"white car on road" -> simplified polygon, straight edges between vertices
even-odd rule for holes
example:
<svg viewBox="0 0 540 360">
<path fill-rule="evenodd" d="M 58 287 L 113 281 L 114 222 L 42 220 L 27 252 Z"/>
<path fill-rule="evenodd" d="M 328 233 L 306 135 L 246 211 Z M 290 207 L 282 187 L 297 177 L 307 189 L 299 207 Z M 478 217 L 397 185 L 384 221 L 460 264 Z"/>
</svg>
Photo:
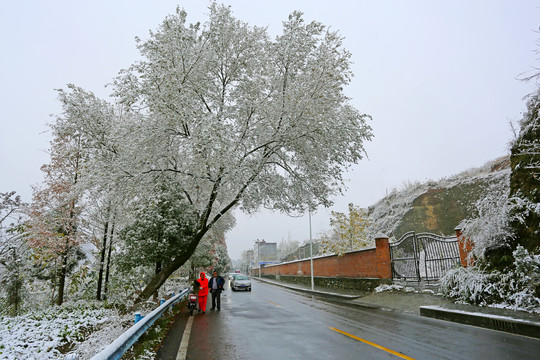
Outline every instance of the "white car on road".
<svg viewBox="0 0 540 360">
<path fill-rule="evenodd" d="M 239 290 L 244 290 L 251 291 L 251 282 L 247 276 L 242 274 L 237 274 L 231 281 L 230 287 L 231 286 L 232 291 Z"/>
</svg>

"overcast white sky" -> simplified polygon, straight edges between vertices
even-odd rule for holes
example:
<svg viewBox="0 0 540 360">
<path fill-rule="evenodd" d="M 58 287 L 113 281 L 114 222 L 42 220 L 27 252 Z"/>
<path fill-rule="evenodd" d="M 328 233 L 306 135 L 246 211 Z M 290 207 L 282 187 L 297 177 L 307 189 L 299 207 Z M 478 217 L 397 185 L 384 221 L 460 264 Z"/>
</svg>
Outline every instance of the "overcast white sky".
<svg viewBox="0 0 540 360">
<path fill-rule="evenodd" d="M 320 209 L 313 216 L 312 234 L 329 227 L 329 210 L 345 211 L 349 202 L 365 207 L 373 204 L 393 188 L 399 188 L 407 181 L 423 181 L 452 175 L 506 154 L 508 141 L 512 138 L 509 122 L 518 122 L 525 109 L 524 96 L 533 90 L 534 84 L 517 81 L 518 75 L 538 65 L 535 52 L 540 22 L 540 2 L 530 0 L 374 1 L 226 0 L 237 17 L 253 25 L 267 26 L 271 34 L 279 34 L 282 22 L 294 10 L 304 11 L 306 20 L 317 20 L 339 31 L 345 38 L 345 46 L 352 54 L 355 77 L 347 92 L 356 108 L 373 116 L 374 140 L 366 145 L 369 157 L 348 172 L 349 190 L 336 200 L 333 209 Z M 0 192 L 15 190 L 28 202 L 31 198 L 31 185 L 41 182 L 40 166 L 48 161 L 49 136 L 45 131 L 51 115 L 61 111 L 54 90 L 73 83 L 106 99 L 111 91 L 105 87 L 118 72 L 139 58 L 134 41 L 135 35 L 143 38 L 179 5 L 185 8 L 190 22 L 205 21 L 209 1 L 123 1 L 97 0 L 89 1 L 0 1 Z M 289 238 L 301 241 L 309 239 L 308 216 L 294 219 L 278 214 L 263 212 L 253 217 L 237 214 L 237 227 L 226 235 L 231 258 L 239 258 L 242 251 L 252 247 L 256 239 L 278 242 Z"/>
</svg>

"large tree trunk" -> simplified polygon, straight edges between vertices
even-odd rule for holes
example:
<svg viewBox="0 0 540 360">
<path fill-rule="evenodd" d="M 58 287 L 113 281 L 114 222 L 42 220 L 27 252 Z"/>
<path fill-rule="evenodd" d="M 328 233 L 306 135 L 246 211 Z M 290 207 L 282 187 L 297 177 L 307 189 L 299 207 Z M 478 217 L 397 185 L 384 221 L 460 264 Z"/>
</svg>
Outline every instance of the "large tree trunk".
<svg viewBox="0 0 540 360">
<path fill-rule="evenodd" d="M 185 250 L 164 267 L 160 272 L 156 274 L 143 291 L 139 295 L 135 301 L 137 303 L 147 300 L 153 293 L 159 289 L 172 273 L 181 267 L 184 263 L 190 259 L 200 241 L 210 228 L 228 211 L 239 201 L 241 195 L 251 181 L 247 182 L 241 191 L 237 194 L 236 198 L 223 208 L 217 215 L 213 217 L 212 221 L 208 222 L 212 210 L 212 206 L 216 198 L 221 179 L 221 177 L 214 183 L 214 187 L 207 206 L 201 218 L 199 229 Z"/>
<path fill-rule="evenodd" d="M 67 274 L 67 266 L 68 254 L 68 250 L 66 249 L 62 255 L 62 260 L 58 276 L 58 290 L 57 305 L 62 305 L 63 303 L 65 286 L 65 282 Z"/>
<path fill-rule="evenodd" d="M 191 256 L 194 252 L 201 239 L 204 235 L 208 229 L 206 229 L 198 233 L 197 234 L 190 243 L 184 252 L 175 258 L 169 263 L 160 270 L 153 278 L 139 295 L 135 301 L 135 303 L 139 303 L 148 299 L 152 294 L 158 290 L 169 277 L 172 273 L 181 267 Z"/>
<path fill-rule="evenodd" d="M 62 262 L 60 270 L 59 279 L 59 289 L 58 294 L 57 305 L 62 305 L 64 296 L 65 282 L 67 275 L 67 271 L 68 259 L 70 248 L 70 240 L 71 236 L 74 236 L 77 231 L 75 220 L 75 200 L 71 200 L 69 204 L 69 219 L 68 226 L 64 234 L 66 239 L 65 246 L 64 250 L 62 254 Z M 76 170 L 74 177 L 73 185 L 76 185 L 78 181 L 78 173 Z M 79 155 L 77 152 L 76 163 L 76 169 L 79 169 Z M 80 143 L 80 137 L 79 140 Z"/>
<path fill-rule="evenodd" d="M 196 279 L 195 274 L 195 264 L 192 259 L 190 262 L 190 270 L 188 278 L 189 283 L 191 284 Z"/>
<path fill-rule="evenodd" d="M 52 291 L 50 301 L 51 301 L 51 305 L 54 305 L 57 299 L 56 297 L 57 281 L 59 272 L 57 266 L 58 266 L 56 258 L 54 261 L 54 265 L 52 274 L 51 279 L 51 289 Z"/>
<path fill-rule="evenodd" d="M 103 280 L 103 276 L 107 246 L 107 240 L 109 223 L 108 219 L 109 209 L 107 212 L 107 221 L 105 222 L 104 229 L 102 246 L 98 277 L 97 288 L 96 300 L 101 302 L 101 292 Z"/>
<path fill-rule="evenodd" d="M 158 275 L 162 268 L 162 263 L 158 261 L 159 262 L 156 262 L 155 274 Z M 159 294 L 159 289 L 160 288 L 156 289 L 153 296 L 155 301 L 157 301 Z"/>
<path fill-rule="evenodd" d="M 114 231 L 115 229 L 114 216 L 112 224 L 110 237 L 109 244 L 107 259 L 105 277 L 104 295 L 104 299 L 107 299 L 110 269 L 111 257 L 113 240 L 114 238 Z"/>
</svg>

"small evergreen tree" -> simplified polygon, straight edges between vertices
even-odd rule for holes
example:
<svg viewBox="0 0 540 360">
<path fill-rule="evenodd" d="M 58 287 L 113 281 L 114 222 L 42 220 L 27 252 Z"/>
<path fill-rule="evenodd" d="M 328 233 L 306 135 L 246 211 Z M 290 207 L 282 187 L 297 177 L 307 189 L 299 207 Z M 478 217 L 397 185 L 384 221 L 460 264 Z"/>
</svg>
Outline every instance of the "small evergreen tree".
<svg viewBox="0 0 540 360">
<path fill-rule="evenodd" d="M 140 198 L 133 202 L 133 219 L 120 233 L 120 238 L 123 243 L 119 266 L 123 272 L 130 272 L 134 268 L 141 267 L 155 269 L 158 274 L 162 266 L 166 266 L 170 258 L 184 249 L 188 241 L 193 235 L 195 224 L 195 219 L 189 204 L 178 190 L 175 183 L 164 179 L 153 193 L 145 194 L 144 198 Z"/>
</svg>

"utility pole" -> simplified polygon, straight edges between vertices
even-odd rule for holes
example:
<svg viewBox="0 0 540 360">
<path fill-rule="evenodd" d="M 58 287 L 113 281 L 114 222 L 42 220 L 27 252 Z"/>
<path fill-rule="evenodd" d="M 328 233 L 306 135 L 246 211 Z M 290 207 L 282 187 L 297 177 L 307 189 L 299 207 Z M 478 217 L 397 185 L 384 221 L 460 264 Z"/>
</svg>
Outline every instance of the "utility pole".
<svg viewBox="0 0 540 360">
<path fill-rule="evenodd" d="M 313 264 L 313 246 L 312 235 L 311 216 L 311 209 L 308 209 L 309 217 L 309 224 L 310 244 L 310 260 L 311 272 L 310 270 L 311 278 L 311 290 L 314 291 L 314 283 Z"/>
<path fill-rule="evenodd" d="M 260 279 L 261 277 L 261 269 L 260 252 L 260 242 L 257 238 L 256 245 L 257 243 L 257 259 L 259 271 L 258 270 L 259 276 Z"/>
</svg>

